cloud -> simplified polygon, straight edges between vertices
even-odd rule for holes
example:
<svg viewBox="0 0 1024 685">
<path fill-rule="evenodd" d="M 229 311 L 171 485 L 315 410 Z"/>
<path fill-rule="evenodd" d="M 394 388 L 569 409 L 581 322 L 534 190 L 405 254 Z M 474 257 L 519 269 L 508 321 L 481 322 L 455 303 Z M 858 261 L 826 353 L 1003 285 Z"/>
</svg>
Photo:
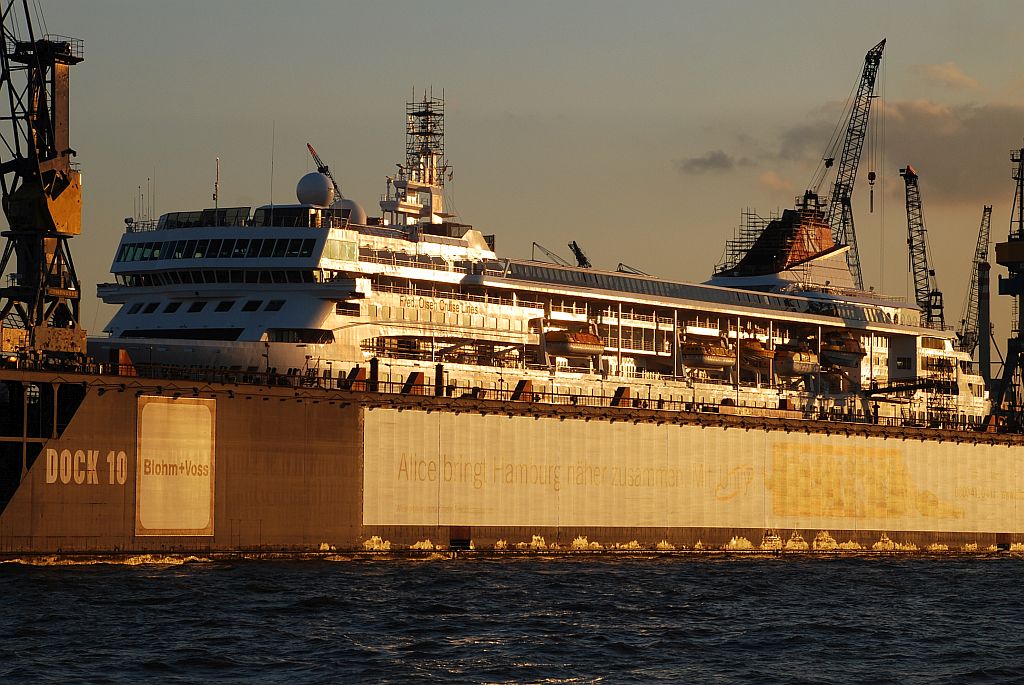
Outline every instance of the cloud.
<svg viewBox="0 0 1024 685">
<path fill-rule="evenodd" d="M 911 71 L 917 74 L 930 84 L 955 90 L 976 90 L 980 88 L 979 82 L 965 74 L 952 60 L 941 64 L 921 64 L 912 66 Z"/>
<path fill-rule="evenodd" d="M 721 150 L 714 150 L 699 156 L 675 160 L 673 164 L 678 173 L 689 174 L 719 173 L 730 171 L 739 166 L 751 165 L 751 161 L 745 158 L 737 159 Z"/>
<path fill-rule="evenodd" d="M 791 127 L 783 131 L 780 138 L 779 150 L 777 156 L 779 160 L 790 161 L 815 160 L 819 158 L 835 129 L 834 121 L 821 120 Z"/>
<path fill-rule="evenodd" d="M 884 154 L 873 169 L 868 169 L 867 147 L 861 161 L 858 188 L 868 171 L 876 171 L 882 179 L 902 189 L 897 170 L 909 163 L 919 171 L 924 201 L 930 205 L 966 203 L 1004 204 L 1012 194 L 1012 183 L 1008 174 L 1010 149 L 1020 146 L 1024 104 L 985 104 L 945 105 L 926 100 L 881 102 L 872 111 L 873 127 L 884 118 L 884 140 L 880 140 Z M 827 141 L 835 125 L 830 113 L 821 110 L 819 122 L 803 123 L 784 130 L 779 137 L 779 160 L 788 162 L 814 161 Z"/>
<path fill-rule="evenodd" d="M 760 186 L 770 191 L 779 193 L 786 192 L 792 193 L 796 192 L 796 186 L 791 182 L 783 178 L 775 171 L 766 171 L 758 176 L 758 182 Z"/>
</svg>

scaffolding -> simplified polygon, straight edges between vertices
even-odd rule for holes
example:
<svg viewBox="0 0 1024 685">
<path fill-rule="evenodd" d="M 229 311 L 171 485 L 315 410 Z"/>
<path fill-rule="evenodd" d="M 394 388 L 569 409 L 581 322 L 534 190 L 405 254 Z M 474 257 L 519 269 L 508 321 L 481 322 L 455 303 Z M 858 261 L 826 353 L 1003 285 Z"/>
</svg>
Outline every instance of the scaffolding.
<svg viewBox="0 0 1024 685">
<path fill-rule="evenodd" d="M 833 246 L 830 232 L 825 231 L 823 198 L 809 191 L 795 200 L 795 210 L 786 209 L 780 216 L 777 212 L 766 218 L 747 210 L 742 213 L 742 223 L 734 239 L 727 241 L 725 258 L 715 271 L 716 276 L 750 276 L 777 273 L 799 265 Z"/>
<path fill-rule="evenodd" d="M 406 164 L 403 170 L 410 180 L 429 185 L 443 186 L 448 166 L 444 160 L 444 112 L 445 106 L 443 97 L 434 97 L 432 93 L 425 93 L 420 101 L 408 102 L 406 106 Z"/>
</svg>

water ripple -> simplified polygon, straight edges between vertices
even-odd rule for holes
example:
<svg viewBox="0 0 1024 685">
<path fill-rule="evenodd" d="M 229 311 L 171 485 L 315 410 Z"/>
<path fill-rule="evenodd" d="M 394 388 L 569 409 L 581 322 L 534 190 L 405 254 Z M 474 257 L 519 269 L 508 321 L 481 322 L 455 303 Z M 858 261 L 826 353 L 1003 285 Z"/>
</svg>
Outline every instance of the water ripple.
<svg viewBox="0 0 1024 685">
<path fill-rule="evenodd" d="M 0 586 L 5 610 L 0 615 L 0 680 L 7 682 L 319 683 L 323 682 L 772 683 L 828 685 L 855 682 L 919 685 L 937 683 L 1016 683 L 1024 681 L 1024 639 L 1017 630 L 1024 598 L 1018 588 L 1021 559 L 763 559 L 730 561 L 593 557 L 584 559 L 375 561 L 233 562 L 66 567 L 0 566 Z"/>
</svg>

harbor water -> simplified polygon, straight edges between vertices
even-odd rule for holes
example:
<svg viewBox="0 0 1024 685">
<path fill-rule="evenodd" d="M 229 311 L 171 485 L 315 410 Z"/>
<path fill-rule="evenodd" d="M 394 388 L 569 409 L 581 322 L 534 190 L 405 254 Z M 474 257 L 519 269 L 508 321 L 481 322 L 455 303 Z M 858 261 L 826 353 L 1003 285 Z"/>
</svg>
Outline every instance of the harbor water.
<svg viewBox="0 0 1024 685">
<path fill-rule="evenodd" d="M 53 565 L 1 564 L 0 682 L 319 683 L 329 682 L 760 683 L 1018 683 L 1024 681 L 1024 635 L 1020 632 L 1022 559 L 1005 554 L 973 557 L 745 558 L 644 557 L 353 559 L 286 561 L 202 561 L 130 564 Z"/>
</svg>

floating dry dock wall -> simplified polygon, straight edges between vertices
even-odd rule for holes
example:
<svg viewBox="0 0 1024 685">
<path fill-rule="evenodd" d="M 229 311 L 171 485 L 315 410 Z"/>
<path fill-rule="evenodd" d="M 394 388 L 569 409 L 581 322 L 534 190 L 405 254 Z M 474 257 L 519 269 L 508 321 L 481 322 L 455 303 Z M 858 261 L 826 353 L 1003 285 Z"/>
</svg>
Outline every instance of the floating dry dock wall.
<svg viewBox="0 0 1024 685">
<path fill-rule="evenodd" d="M 0 549 L 1 553 L 307 551 L 423 546 L 494 548 L 791 549 L 983 549 L 1024 544 L 1024 439 L 991 433 L 719 413 L 443 397 L 365 391 L 4 371 L 2 382 Z"/>
</svg>

